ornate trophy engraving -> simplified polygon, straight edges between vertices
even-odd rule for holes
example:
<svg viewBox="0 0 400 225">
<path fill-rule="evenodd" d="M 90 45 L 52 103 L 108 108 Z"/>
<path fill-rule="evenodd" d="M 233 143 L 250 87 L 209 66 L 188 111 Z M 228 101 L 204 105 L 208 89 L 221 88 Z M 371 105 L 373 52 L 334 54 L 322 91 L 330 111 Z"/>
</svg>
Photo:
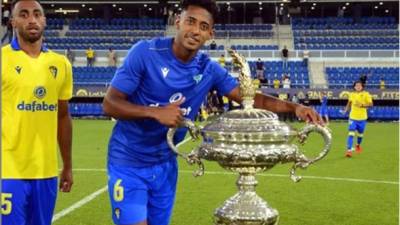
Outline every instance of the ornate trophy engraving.
<svg viewBox="0 0 400 225">
<path fill-rule="evenodd" d="M 193 175 L 198 176 L 203 175 L 204 167 L 201 159 L 216 161 L 225 169 L 239 173 L 239 177 L 236 183 L 239 191 L 233 196 L 224 202 L 222 206 L 215 210 L 215 225 L 278 225 L 279 217 L 278 211 L 270 207 L 255 191 L 257 181 L 254 174 L 270 169 L 279 163 L 294 163 L 289 175 L 295 183 L 302 178 L 295 175 L 296 168 L 305 168 L 326 156 L 331 146 L 331 133 L 327 128 L 316 125 L 306 125 L 302 130 L 298 131 L 278 120 L 277 115 L 267 110 L 253 108 L 254 98 L 256 92 L 251 79 L 249 66 L 244 58 L 234 51 L 228 50 L 232 57 L 242 67 L 239 76 L 242 99 L 243 109 L 229 111 L 201 129 L 197 127 L 191 121 L 187 120 L 181 125 L 189 128 L 192 138 L 198 138 L 201 134 L 203 141 L 200 146 L 188 154 L 181 154 L 173 143 L 173 137 L 177 128 L 171 128 L 167 135 L 168 143 L 172 150 L 191 164 L 197 163 L 199 168 Z M 297 137 L 303 144 L 311 132 L 316 132 L 323 137 L 325 145 L 320 154 L 314 159 L 308 159 L 293 142 Z"/>
</svg>

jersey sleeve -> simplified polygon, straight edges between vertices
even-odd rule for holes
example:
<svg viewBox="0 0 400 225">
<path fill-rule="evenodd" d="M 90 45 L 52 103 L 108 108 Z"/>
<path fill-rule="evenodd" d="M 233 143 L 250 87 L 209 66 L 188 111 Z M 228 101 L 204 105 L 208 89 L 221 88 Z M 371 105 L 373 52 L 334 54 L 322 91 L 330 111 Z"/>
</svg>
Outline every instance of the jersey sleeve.
<svg viewBox="0 0 400 225">
<path fill-rule="evenodd" d="M 64 81 L 59 92 L 59 100 L 68 100 L 72 98 L 73 88 L 73 79 L 72 66 L 68 59 L 67 58 L 63 56 L 63 60 L 65 61 L 65 76 Z"/>
<path fill-rule="evenodd" d="M 135 91 L 139 84 L 145 71 L 144 58 L 146 49 L 146 45 L 144 41 L 141 41 L 134 45 L 129 51 L 122 65 L 117 70 L 111 82 L 111 86 L 124 93 L 128 95 L 132 94 Z"/>
<path fill-rule="evenodd" d="M 214 79 L 213 88 L 216 89 L 219 95 L 225 95 L 230 93 L 234 88 L 238 86 L 238 81 L 228 73 L 228 71 L 217 63 L 216 62 L 212 62 L 212 73 L 214 77 Z"/>
<path fill-rule="evenodd" d="M 354 94 L 352 93 L 350 93 L 348 97 L 348 100 L 349 102 L 353 102 Z"/>
<path fill-rule="evenodd" d="M 372 95 L 371 97 L 370 93 L 367 92 L 367 94 L 365 100 L 367 104 L 373 103 L 372 102 Z"/>
</svg>

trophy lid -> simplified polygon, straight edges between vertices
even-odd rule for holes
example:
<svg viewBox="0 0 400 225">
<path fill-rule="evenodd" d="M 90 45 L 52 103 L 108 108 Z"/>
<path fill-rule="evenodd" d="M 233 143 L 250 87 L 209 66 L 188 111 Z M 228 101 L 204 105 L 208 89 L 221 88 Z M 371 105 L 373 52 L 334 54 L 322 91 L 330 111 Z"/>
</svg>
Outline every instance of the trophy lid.
<svg viewBox="0 0 400 225">
<path fill-rule="evenodd" d="M 211 123 L 205 126 L 202 130 L 203 135 L 206 140 L 211 138 L 213 142 L 217 141 L 228 142 L 257 142 L 261 143 L 282 142 L 287 142 L 297 135 L 297 131 L 287 124 L 278 120 L 278 116 L 274 113 L 266 110 L 260 109 L 249 108 L 247 109 L 243 109 L 230 111 L 224 114 Z"/>
<path fill-rule="evenodd" d="M 288 142 L 297 135 L 298 132 L 285 123 L 278 120 L 278 116 L 274 113 L 266 110 L 253 108 L 254 100 L 256 93 L 256 89 L 253 84 L 250 74 L 250 68 L 244 57 L 241 56 L 236 52 L 230 49 L 228 51 L 232 57 L 232 60 L 236 63 L 240 65 L 239 81 L 240 85 L 240 93 L 242 97 L 242 101 L 243 109 L 235 110 L 226 113 L 211 123 L 205 126 L 202 130 L 203 137 L 206 142 L 237 142 L 243 143 L 247 142 L 266 143 L 277 143 Z"/>
</svg>

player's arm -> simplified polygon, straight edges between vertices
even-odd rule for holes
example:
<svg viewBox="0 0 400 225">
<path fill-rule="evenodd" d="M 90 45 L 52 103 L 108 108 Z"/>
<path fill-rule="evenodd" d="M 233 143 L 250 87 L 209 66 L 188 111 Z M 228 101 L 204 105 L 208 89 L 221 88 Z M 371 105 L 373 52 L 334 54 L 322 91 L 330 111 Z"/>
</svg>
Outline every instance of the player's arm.
<svg viewBox="0 0 400 225">
<path fill-rule="evenodd" d="M 373 105 L 372 100 L 371 102 L 363 103 L 365 104 L 360 104 L 361 109 L 362 108 L 366 108 L 374 106 Z"/>
<path fill-rule="evenodd" d="M 343 112 L 344 114 L 350 110 L 351 108 L 351 100 L 349 99 Z"/>
<path fill-rule="evenodd" d="M 363 106 L 365 107 L 372 107 L 373 105 L 373 101 L 369 102 L 368 103 Z"/>
<path fill-rule="evenodd" d="M 309 107 L 287 101 L 281 100 L 275 97 L 268 95 L 257 93 L 254 99 L 254 107 L 269 110 L 278 113 L 292 112 L 296 114 L 296 116 L 303 120 L 317 124 L 324 124 L 319 114 Z M 242 100 L 240 94 L 239 87 L 235 87 L 227 96 L 228 98 L 241 104 Z"/>
<path fill-rule="evenodd" d="M 361 104 L 361 107 L 364 108 L 372 107 L 373 105 L 373 103 L 372 98 L 369 94 L 366 99 L 365 103 Z"/>
<path fill-rule="evenodd" d="M 59 100 L 58 103 L 58 142 L 60 150 L 63 163 L 63 167 L 60 176 L 60 190 L 63 192 L 69 192 L 73 183 L 72 170 L 72 161 L 71 157 L 72 147 L 72 120 L 68 111 L 68 100 Z"/>
<path fill-rule="evenodd" d="M 103 109 L 106 115 L 110 116 L 117 119 L 129 120 L 142 119 L 154 119 L 164 125 L 170 127 L 174 127 L 181 123 L 183 119 L 183 115 L 181 110 L 179 106 L 184 102 L 184 98 L 176 102 L 163 107 L 153 107 L 134 104 L 128 101 L 128 95 L 116 89 L 117 88 L 110 87 L 107 91 L 106 95 L 103 101 Z"/>
</svg>

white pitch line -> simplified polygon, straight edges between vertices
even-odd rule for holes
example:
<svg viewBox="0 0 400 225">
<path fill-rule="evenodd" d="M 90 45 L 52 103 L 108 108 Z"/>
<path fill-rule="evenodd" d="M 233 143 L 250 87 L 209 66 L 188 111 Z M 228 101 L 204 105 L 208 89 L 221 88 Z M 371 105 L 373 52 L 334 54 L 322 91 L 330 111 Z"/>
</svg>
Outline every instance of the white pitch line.
<svg viewBox="0 0 400 225">
<path fill-rule="evenodd" d="M 106 171 L 106 169 L 98 169 L 82 168 L 75 168 L 77 169 L 73 169 L 73 171 L 88 172 L 95 172 Z M 191 140 L 191 138 L 187 138 L 185 139 L 181 142 L 177 144 L 177 148 L 178 147 L 182 145 Z"/>
<path fill-rule="evenodd" d="M 104 186 L 104 187 L 85 197 L 79 201 L 75 203 L 69 207 L 61 211 L 54 215 L 52 219 L 52 223 L 65 216 L 75 210 L 81 207 L 89 202 L 95 198 L 99 195 L 107 191 L 107 186 Z"/>
<path fill-rule="evenodd" d="M 303 178 L 308 179 L 330 180 L 337 181 L 346 181 L 351 182 L 368 183 L 389 184 L 399 185 L 399 182 L 393 181 L 378 180 L 368 179 L 347 178 L 339 177 L 329 177 L 313 176 L 309 176 L 305 175 L 307 176 L 302 176 Z M 212 171 L 205 171 L 205 174 L 216 175 L 237 175 L 237 173 L 230 172 Z M 257 174 L 257 176 L 272 177 L 285 177 L 289 178 L 289 173 L 287 174 L 278 174 L 264 173 Z M 78 169 L 74 169 L 74 171 L 81 172 L 104 172 L 107 170 L 105 169 L 94 169 L 80 168 L 76 168 Z M 180 173 L 193 173 L 194 170 L 179 170 Z"/>
<path fill-rule="evenodd" d="M 179 143 L 177 144 L 177 148 L 178 147 L 184 144 L 190 140 L 192 140 L 192 138 L 187 138 L 185 139 Z"/>
<path fill-rule="evenodd" d="M 61 211 L 54 215 L 52 219 L 52 223 L 65 216 L 75 210 L 81 207 L 94 199 L 99 195 L 107 191 L 108 187 L 106 186 L 102 188 L 85 197 L 79 201 L 75 203 L 69 207 Z M 106 169 L 73 169 L 73 171 L 106 171 Z M 186 139 L 179 143 L 177 146 L 178 147 L 183 144 L 184 144 L 190 140 L 192 139 L 190 138 L 186 138 Z"/>
<path fill-rule="evenodd" d="M 334 177 L 330 177 L 310 176 L 301 176 L 302 178 L 309 179 L 329 180 L 340 181 L 358 182 L 363 183 L 371 183 L 390 184 L 399 185 L 399 182 L 393 181 L 378 180 L 364 179 L 348 178 Z M 210 171 L 205 171 L 205 174 L 222 175 L 237 175 L 237 173 L 230 172 Z M 269 177 L 267 176 L 274 177 L 285 177 L 289 178 L 289 173 L 287 174 L 279 174 L 259 173 L 261 174 L 257 174 L 257 176 L 264 176 Z M 180 170 L 180 172 L 185 173 L 193 173 L 193 171 L 187 170 Z"/>
<path fill-rule="evenodd" d="M 99 195 L 107 191 L 107 186 L 104 187 L 89 195 L 67 208 L 59 212 L 53 216 L 52 222 L 54 222 L 75 210 L 81 207 L 89 202 L 95 198 Z M 392 184 L 399 185 L 399 182 L 393 181 L 375 180 L 365 179 L 345 178 L 331 177 L 309 176 L 302 176 L 303 178 L 310 179 L 328 180 L 339 181 L 357 182 L 364 183 Z M 77 168 L 72 171 L 83 172 L 106 172 L 106 169 L 86 168 Z M 218 175 L 232 175 L 236 176 L 237 174 L 232 172 L 210 171 L 205 171 L 205 174 Z M 283 177 L 289 177 L 289 174 L 267 174 L 269 173 L 263 174 L 257 174 L 257 176 Z M 176 146 L 178 147 L 188 142 L 192 138 L 186 138 Z M 179 170 L 180 173 L 193 173 L 193 170 Z"/>
</svg>

